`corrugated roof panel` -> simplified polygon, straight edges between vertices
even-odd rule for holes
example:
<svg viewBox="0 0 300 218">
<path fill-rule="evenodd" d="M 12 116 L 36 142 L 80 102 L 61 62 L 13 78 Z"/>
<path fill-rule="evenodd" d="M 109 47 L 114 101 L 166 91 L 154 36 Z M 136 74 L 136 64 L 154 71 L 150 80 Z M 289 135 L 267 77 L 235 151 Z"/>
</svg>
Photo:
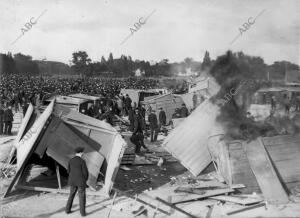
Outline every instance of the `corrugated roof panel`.
<svg viewBox="0 0 300 218">
<path fill-rule="evenodd" d="M 210 163 L 211 157 L 207 147 L 208 141 L 208 137 L 216 131 L 220 132 L 220 126 L 216 126 L 216 118 L 219 113 L 219 109 L 218 106 L 214 105 L 207 100 L 202 104 L 188 117 L 177 127 L 173 130 L 165 140 L 163 146 L 175 157 L 180 160 L 180 162 L 196 176 L 200 174 L 203 169 Z"/>
</svg>

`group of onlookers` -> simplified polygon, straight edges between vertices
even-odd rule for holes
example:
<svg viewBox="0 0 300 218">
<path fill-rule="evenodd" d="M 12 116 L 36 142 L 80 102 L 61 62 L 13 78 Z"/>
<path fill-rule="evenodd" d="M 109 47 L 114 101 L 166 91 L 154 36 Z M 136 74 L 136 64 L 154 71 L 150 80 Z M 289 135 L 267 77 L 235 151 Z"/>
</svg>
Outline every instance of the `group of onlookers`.
<svg viewBox="0 0 300 218">
<path fill-rule="evenodd" d="M 84 93 L 92 95 L 101 95 L 105 97 L 112 97 L 118 95 L 122 89 L 148 89 L 157 88 L 159 81 L 154 79 L 142 78 L 127 78 L 123 79 L 113 78 L 63 78 L 41 77 L 14 75 L 2 75 L 0 78 L 0 95 L 6 99 L 4 100 L 10 100 L 15 99 L 17 103 L 24 97 L 28 101 L 38 104 L 44 97 L 50 94 L 65 95 L 72 93 Z"/>
<path fill-rule="evenodd" d="M 0 106 L 0 135 L 11 135 L 12 133 L 12 125 L 14 118 L 13 112 L 12 111 L 12 107 L 9 105 L 3 104 L 1 101 Z"/>
<path fill-rule="evenodd" d="M 271 95 L 270 101 L 272 113 L 274 113 L 275 110 L 278 109 L 278 106 L 282 105 L 284 108 L 286 114 L 289 114 L 292 107 L 294 107 L 295 111 L 298 112 L 300 111 L 300 96 L 296 95 L 291 95 L 291 97 L 287 96 L 289 95 L 284 95 L 281 97 L 280 98 L 273 95 L 272 97 Z"/>
<path fill-rule="evenodd" d="M 135 153 L 140 154 L 142 146 L 145 150 L 149 149 L 145 146 L 144 139 L 146 134 L 147 136 L 146 119 L 146 114 L 147 112 L 144 105 L 140 105 L 132 107 L 132 101 L 128 95 L 124 99 L 124 107 L 125 105 L 124 114 L 125 116 L 128 115 L 128 119 L 130 123 L 129 130 L 133 133 L 130 139 L 133 144 L 135 144 Z M 161 109 L 160 107 L 159 118 L 158 120 L 156 115 L 155 110 L 149 109 L 148 114 L 148 119 L 150 131 L 150 138 L 151 142 L 157 141 L 157 137 L 160 130 L 162 130 L 166 133 L 166 128 L 165 130 L 166 122 L 166 114 L 162 107 Z"/>
<path fill-rule="evenodd" d="M 62 78 L 40 77 L 16 75 L 1 75 L 0 78 L 1 122 L 0 134 L 11 134 L 11 125 L 13 118 L 11 111 L 18 112 L 23 112 L 24 116 L 30 103 L 35 106 L 41 105 L 43 101 L 52 95 L 67 95 L 71 93 L 83 93 L 93 95 L 100 95 L 106 98 L 106 102 L 102 102 L 99 104 L 92 105 L 85 111 L 80 111 L 80 112 L 99 119 L 104 119 L 112 124 L 112 114 L 120 115 L 123 114 L 128 114 L 129 109 L 129 105 L 131 105 L 131 99 L 127 96 L 118 96 L 120 92 L 121 88 L 144 89 L 157 88 L 158 82 L 157 80 L 144 78 L 128 78 L 124 79 L 110 78 Z M 116 99 L 112 96 L 117 96 Z"/>
</svg>

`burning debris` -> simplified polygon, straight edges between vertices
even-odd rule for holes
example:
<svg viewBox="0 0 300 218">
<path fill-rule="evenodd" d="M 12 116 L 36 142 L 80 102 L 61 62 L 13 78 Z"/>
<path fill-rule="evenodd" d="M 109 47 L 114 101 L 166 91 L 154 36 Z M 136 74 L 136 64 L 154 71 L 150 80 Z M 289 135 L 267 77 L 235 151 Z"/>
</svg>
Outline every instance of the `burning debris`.
<svg viewBox="0 0 300 218">
<path fill-rule="evenodd" d="M 248 111 L 252 103 L 254 94 L 262 87 L 270 85 L 264 82 L 260 82 L 254 79 L 256 69 L 252 69 L 247 58 L 241 53 L 233 53 L 229 50 L 225 55 L 218 57 L 215 63 L 209 73 L 214 77 L 221 87 L 218 93 L 212 98 L 212 102 L 220 106 L 220 113 L 217 119 L 225 128 L 227 137 L 235 139 L 252 140 L 260 136 L 272 136 L 280 134 L 293 134 L 298 132 L 297 125 L 289 118 L 285 116 L 283 117 L 273 117 L 271 113 L 268 118 L 262 122 L 255 120 L 251 113 Z"/>
</svg>

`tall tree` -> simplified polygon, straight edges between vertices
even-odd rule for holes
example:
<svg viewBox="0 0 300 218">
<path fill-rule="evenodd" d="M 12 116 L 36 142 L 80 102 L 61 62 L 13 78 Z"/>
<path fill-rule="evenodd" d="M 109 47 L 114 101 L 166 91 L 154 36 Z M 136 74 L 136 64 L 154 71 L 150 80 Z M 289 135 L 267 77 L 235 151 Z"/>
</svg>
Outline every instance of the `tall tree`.
<svg viewBox="0 0 300 218">
<path fill-rule="evenodd" d="M 7 53 L 9 54 L 0 54 L 0 75 L 3 74 L 12 74 L 16 73 L 16 64 L 11 54 L 12 53 Z"/>
<path fill-rule="evenodd" d="M 91 59 L 87 56 L 89 55 L 84 51 L 77 51 L 79 52 L 74 52 L 72 55 L 72 60 L 73 66 L 72 66 L 77 74 L 84 74 L 89 72 L 90 70 L 91 69 L 87 66 L 91 63 Z"/>
<path fill-rule="evenodd" d="M 112 64 L 114 59 L 113 60 L 113 55 L 114 54 L 110 53 L 108 58 L 108 62 L 111 64 Z"/>
<path fill-rule="evenodd" d="M 14 59 L 16 64 L 16 72 L 19 73 L 31 75 L 38 75 L 39 73 L 39 69 L 37 63 L 33 62 L 32 57 L 28 55 L 24 55 L 20 53 L 18 53 L 14 55 Z"/>
<path fill-rule="evenodd" d="M 277 61 L 268 67 L 268 71 L 270 72 L 270 79 L 284 79 L 286 71 L 295 70 L 299 70 L 299 66 L 290 62 L 286 61 Z"/>
<path fill-rule="evenodd" d="M 184 59 L 185 66 L 189 68 L 190 67 L 191 67 L 193 60 L 194 59 L 188 57 Z"/>
<path fill-rule="evenodd" d="M 104 56 L 102 56 L 101 59 L 101 64 L 106 64 L 106 61 Z"/>
<path fill-rule="evenodd" d="M 201 67 L 202 70 L 204 70 L 211 66 L 211 60 L 209 54 L 209 53 L 207 50 L 205 53 Z"/>
</svg>

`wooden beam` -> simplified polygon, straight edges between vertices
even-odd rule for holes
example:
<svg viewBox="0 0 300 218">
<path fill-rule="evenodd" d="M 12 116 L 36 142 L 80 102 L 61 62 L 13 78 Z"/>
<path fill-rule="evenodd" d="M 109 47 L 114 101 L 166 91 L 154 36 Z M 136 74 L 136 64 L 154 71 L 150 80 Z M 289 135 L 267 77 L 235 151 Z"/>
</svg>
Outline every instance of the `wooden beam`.
<svg viewBox="0 0 300 218">
<path fill-rule="evenodd" d="M 231 215 L 242 212 L 253 209 L 261 207 L 266 206 L 266 203 L 261 203 L 259 204 L 258 204 L 251 206 L 246 207 L 238 210 L 227 213 L 227 215 Z"/>
<path fill-rule="evenodd" d="M 230 202 L 246 206 L 247 205 L 259 203 L 263 201 L 263 199 L 259 198 L 244 197 L 232 196 L 214 196 L 209 198 L 210 199 L 214 199 L 214 200 Z"/>
<path fill-rule="evenodd" d="M 197 218 L 197 217 L 189 213 L 188 213 L 185 211 L 170 203 L 166 201 L 165 201 L 162 199 L 158 197 L 155 198 L 155 199 L 168 206 L 188 216 L 193 218 Z"/>
<path fill-rule="evenodd" d="M 195 196 L 196 195 L 186 196 L 185 199 L 179 201 L 171 202 L 174 204 L 184 203 L 197 200 L 201 200 L 209 197 L 220 195 L 232 192 L 234 192 L 234 190 L 230 188 L 225 189 L 211 190 L 210 190 L 205 193 L 206 194 Z"/>
<path fill-rule="evenodd" d="M 109 212 L 107 216 L 107 218 L 109 218 L 112 210 L 112 208 L 114 204 L 115 199 L 117 195 L 117 192 L 115 192 L 113 198 L 112 203 L 111 203 Z"/>
<path fill-rule="evenodd" d="M 133 197 L 125 192 L 119 190 L 115 188 L 111 188 L 115 191 L 118 192 L 123 195 L 129 198 L 134 199 L 137 201 L 150 207 L 157 210 L 158 211 L 165 214 L 169 216 L 171 215 L 170 213 L 155 206 L 146 202 L 143 200 L 137 197 L 135 197 L 137 198 Z"/>
<path fill-rule="evenodd" d="M 57 173 L 58 186 L 61 191 L 62 188 L 61 183 L 61 179 L 60 175 L 59 166 L 55 160 L 56 175 Z"/>
</svg>

